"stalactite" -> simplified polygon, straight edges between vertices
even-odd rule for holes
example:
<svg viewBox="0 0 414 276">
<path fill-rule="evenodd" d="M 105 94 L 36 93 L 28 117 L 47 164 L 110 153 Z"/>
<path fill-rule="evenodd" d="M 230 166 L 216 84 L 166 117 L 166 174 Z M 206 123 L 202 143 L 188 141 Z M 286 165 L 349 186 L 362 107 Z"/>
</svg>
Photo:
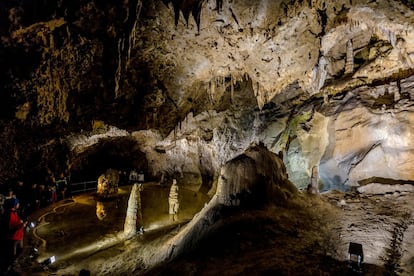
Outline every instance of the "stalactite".
<svg viewBox="0 0 414 276">
<path fill-rule="evenodd" d="M 380 34 L 378 35 L 387 38 L 394 49 L 396 46 L 396 33 L 391 30 L 387 29 L 382 26 L 377 26 L 373 28 L 373 33 Z"/>
<path fill-rule="evenodd" d="M 137 0 L 135 7 L 135 17 L 131 28 L 128 33 L 123 33 L 118 41 L 118 63 L 117 68 L 115 74 L 115 98 L 118 98 L 120 95 L 120 84 L 123 68 L 124 63 L 125 65 L 125 70 L 128 69 L 130 63 L 131 53 L 132 49 L 136 46 L 138 21 L 142 5 L 142 0 Z M 129 7 L 127 6 L 126 16 L 123 22 L 127 25 L 130 20 L 130 15 L 131 13 Z M 126 55 L 125 54 L 125 48 L 127 48 Z M 126 41 L 125 37 L 128 37 L 128 40 Z M 127 43 L 127 47 L 125 47 L 125 43 Z"/>
<path fill-rule="evenodd" d="M 213 103 L 217 102 L 215 101 L 220 101 L 226 90 L 226 77 L 220 76 L 216 76 L 218 77 L 213 77 L 209 82 L 209 93 L 210 101 Z"/>
<path fill-rule="evenodd" d="M 217 11 L 219 14 L 221 10 L 222 12 L 222 6 L 223 2 L 222 4 L 223 1 L 221 0 L 216 0 L 216 5 Z"/>
<path fill-rule="evenodd" d="M 70 55 L 66 53 L 67 48 L 60 49 L 56 47 L 53 33 L 50 33 L 48 39 L 45 34 L 42 34 L 44 46 L 43 58 L 46 62 L 44 63 L 38 68 L 35 88 L 37 93 L 37 105 L 39 122 L 43 125 L 47 125 L 57 120 L 68 122 L 69 120 L 69 113 L 66 106 L 70 85 L 66 80 L 66 78 L 62 78 L 66 72 L 62 67 L 57 65 L 65 62 Z"/>
<path fill-rule="evenodd" d="M 390 30 L 389 31 L 389 39 L 390 43 L 393 47 L 394 49 L 396 46 L 396 36 L 394 32 Z"/>
<path fill-rule="evenodd" d="M 260 116 L 260 112 L 255 112 L 254 117 L 255 117 L 253 121 L 253 142 L 260 142 L 256 140 L 259 136 L 260 128 L 262 124 L 262 122 Z"/>
<path fill-rule="evenodd" d="M 122 52 L 124 45 L 124 38 L 120 38 L 118 42 L 118 64 L 117 69 L 115 73 L 115 97 L 116 99 L 119 95 L 119 85 L 121 77 L 122 67 Z"/>
<path fill-rule="evenodd" d="M 345 70 L 345 74 L 352 74 L 354 70 L 354 56 L 352 40 L 348 40 L 346 47 L 346 59 Z"/>
<path fill-rule="evenodd" d="M 210 91 L 210 98 L 211 102 L 214 102 L 215 96 L 216 85 L 215 82 L 214 78 L 210 80 L 210 85 L 209 83 L 210 89 L 209 89 Z"/>
<path fill-rule="evenodd" d="M 188 25 L 188 21 L 190 13 L 191 13 L 196 23 L 198 32 L 199 32 L 200 28 L 200 18 L 202 5 L 205 0 L 163 0 L 164 4 L 168 6 L 170 2 L 172 3 L 174 11 L 174 20 L 176 27 L 178 24 L 180 13 L 181 12 L 182 13 Z"/>
<path fill-rule="evenodd" d="M 321 59 L 319 61 L 319 76 L 320 74 L 319 80 L 318 91 L 320 90 L 325 83 L 327 71 L 326 73 L 326 67 L 328 63 L 326 61 L 325 57 L 321 57 Z"/>
<path fill-rule="evenodd" d="M 68 23 L 66 26 L 67 40 L 70 41 L 71 41 L 71 34 Z"/>
<path fill-rule="evenodd" d="M 321 56 L 319 60 L 318 66 L 316 66 L 313 70 L 313 78 L 312 76 L 313 83 L 312 88 L 313 86 L 314 92 L 319 92 L 320 90 L 323 86 L 325 82 L 327 74 L 326 68 L 327 64 L 325 57 Z"/>
<path fill-rule="evenodd" d="M 142 6 L 142 2 L 141 1 L 137 1 L 136 8 L 136 17 L 134 21 L 134 23 L 131 30 L 129 34 L 129 40 L 127 58 L 126 67 L 127 69 L 130 63 L 131 53 L 131 51 L 136 45 L 138 30 L 138 26 L 139 18 Z"/>
<path fill-rule="evenodd" d="M 257 97 L 259 93 L 259 83 L 255 81 L 254 81 L 252 85 L 253 90 L 255 98 L 256 97 Z"/>
<path fill-rule="evenodd" d="M 254 95 L 256 98 L 259 109 L 261 110 L 266 102 L 266 100 L 264 96 L 261 91 L 260 83 L 255 81 L 252 86 L 253 86 Z"/>
<path fill-rule="evenodd" d="M 128 5 L 126 5 L 126 15 L 124 20 L 123 23 L 126 23 L 128 21 L 130 13 Z"/>
<path fill-rule="evenodd" d="M 216 98 L 217 101 L 220 101 L 224 94 L 226 90 L 225 76 L 224 78 L 224 76 L 220 76 L 217 78 L 218 84 L 217 83 L 218 87 L 218 94 Z"/>
<path fill-rule="evenodd" d="M 232 75 L 230 75 L 230 79 L 231 91 L 230 97 L 232 104 L 234 101 L 234 82 L 233 84 L 234 79 Z"/>
</svg>

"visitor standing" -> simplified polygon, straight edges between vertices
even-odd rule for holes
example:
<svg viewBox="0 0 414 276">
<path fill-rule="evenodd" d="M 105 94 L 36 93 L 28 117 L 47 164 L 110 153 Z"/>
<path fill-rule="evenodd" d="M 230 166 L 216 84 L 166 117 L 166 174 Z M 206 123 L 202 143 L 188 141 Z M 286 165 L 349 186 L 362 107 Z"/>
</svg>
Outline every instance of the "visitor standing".
<svg viewBox="0 0 414 276">
<path fill-rule="evenodd" d="M 23 245 L 24 229 L 28 222 L 23 222 L 20 218 L 18 214 L 18 210 L 20 205 L 19 200 L 15 198 L 12 198 L 7 200 L 5 204 L 7 209 L 5 212 L 5 219 L 8 223 L 8 227 L 7 231 L 5 235 L 5 239 L 8 245 L 7 247 L 9 252 L 13 258 L 15 261 L 21 253 L 23 249 Z"/>
<path fill-rule="evenodd" d="M 68 182 L 66 177 L 65 177 L 64 173 L 61 173 L 56 181 L 56 184 L 58 192 L 58 198 L 62 199 L 60 200 L 65 200 L 67 195 L 68 186 Z"/>
<path fill-rule="evenodd" d="M 136 170 L 134 169 L 130 172 L 129 177 L 129 184 L 131 185 L 136 183 L 138 179 L 138 175 Z"/>
<path fill-rule="evenodd" d="M 142 190 L 142 186 L 143 184 L 145 179 L 145 175 L 144 175 L 143 171 L 139 171 L 141 172 L 138 175 L 138 187 L 141 192 Z"/>
</svg>

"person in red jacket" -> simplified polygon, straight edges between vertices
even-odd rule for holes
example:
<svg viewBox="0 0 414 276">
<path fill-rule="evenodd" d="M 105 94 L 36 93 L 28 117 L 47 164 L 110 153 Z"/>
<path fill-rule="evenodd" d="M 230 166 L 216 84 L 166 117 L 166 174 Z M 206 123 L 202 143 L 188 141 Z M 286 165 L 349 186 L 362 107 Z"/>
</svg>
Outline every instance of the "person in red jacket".
<svg viewBox="0 0 414 276">
<path fill-rule="evenodd" d="M 23 249 L 23 245 L 24 229 L 28 222 L 23 222 L 20 218 L 18 214 L 19 202 L 17 198 L 11 198 L 6 201 L 6 205 L 8 208 L 9 215 L 8 220 L 8 232 L 6 238 L 8 240 L 11 242 L 13 258 L 16 259 Z"/>
</svg>

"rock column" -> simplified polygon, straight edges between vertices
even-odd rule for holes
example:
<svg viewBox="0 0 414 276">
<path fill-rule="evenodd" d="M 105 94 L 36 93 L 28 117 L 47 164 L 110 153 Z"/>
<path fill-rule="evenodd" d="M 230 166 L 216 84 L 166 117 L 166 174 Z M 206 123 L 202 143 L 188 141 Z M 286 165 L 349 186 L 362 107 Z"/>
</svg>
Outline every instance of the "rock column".
<svg viewBox="0 0 414 276">
<path fill-rule="evenodd" d="M 177 220 L 177 215 L 179 208 L 179 201 L 178 194 L 179 188 L 177 184 L 176 179 L 173 179 L 173 183 L 170 189 L 169 198 L 169 213 L 172 217 L 174 221 Z"/>
<path fill-rule="evenodd" d="M 307 188 L 308 193 L 315 194 L 319 194 L 319 167 L 316 165 L 312 167 L 311 178 L 311 184 L 308 185 L 308 190 Z"/>
<path fill-rule="evenodd" d="M 141 206 L 141 202 L 140 191 L 137 184 L 134 184 L 132 188 L 128 202 L 128 204 L 125 221 L 124 228 L 124 234 L 127 236 L 132 236 L 136 234 L 137 232 L 137 227 L 140 227 L 142 222 Z"/>
</svg>

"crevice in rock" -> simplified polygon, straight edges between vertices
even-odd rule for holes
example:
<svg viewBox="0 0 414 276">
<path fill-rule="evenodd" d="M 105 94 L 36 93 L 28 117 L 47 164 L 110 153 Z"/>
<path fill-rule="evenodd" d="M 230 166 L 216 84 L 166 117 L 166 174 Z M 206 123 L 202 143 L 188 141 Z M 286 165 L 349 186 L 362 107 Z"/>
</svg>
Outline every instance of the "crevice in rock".
<svg viewBox="0 0 414 276">
<path fill-rule="evenodd" d="M 394 226 L 392 233 L 392 237 L 388 248 L 385 249 L 386 256 L 384 257 L 385 261 L 384 268 L 385 266 L 386 275 L 394 276 L 395 275 L 400 275 L 401 272 L 400 263 L 403 252 L 403 247 L 404 234 L 407 229 L 409 225 L 410 213 L 404 213 L 401 218 Z"/>
<path fill-rule="evenodd" d="M 359 185 L 367 185 L 373 183 L 385 184 L 390 185 L 400 185 L 409 184 L 414 185 L 414 180 L 407 180 L 395 179 L 380 177 L 374 176 L 372 177 L 360 180 L 358 182 Z"/>
</svg>

